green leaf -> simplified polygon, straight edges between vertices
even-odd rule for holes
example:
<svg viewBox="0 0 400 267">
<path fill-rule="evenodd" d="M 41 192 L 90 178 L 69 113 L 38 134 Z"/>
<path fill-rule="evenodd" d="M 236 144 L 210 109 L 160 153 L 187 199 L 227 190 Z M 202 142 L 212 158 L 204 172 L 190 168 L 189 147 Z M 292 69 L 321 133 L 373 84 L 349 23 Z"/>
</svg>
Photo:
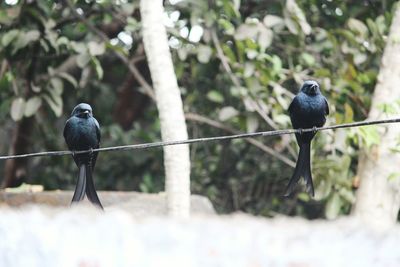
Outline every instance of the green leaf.
<svg viewBox="0 0 400 267">
<path fill-rule="evenodd" d="M 105 50 L 105 45 L 104 43 L 100 43 L 92 41 L 88 43 L 88 48 L 90 55 L 95 56 L 101 55 L 104 54 Z"/>
<path fill-rule="evenodd" d="M 14 121 L 18 121 L 23 117 L 25 109 L 26 102 L 25 101 L 22 97 L 17 97 L 19 98 L 14 99 L 11 106 L 11 116 Z"/>
<path fill-rule="evenodd" d="M 95 57 L 93 57 L 92 56 L 91 61 L 93 64 L 97 75 L 100 81 L 103 77 L 103 69 L 101 65 L 99 60 Z"/>
<path fill-rule="evenodd" d="M 285 15 L 284 20 L 286 26 L 291 33 L 297 35 L 299 34 L 299 30 L 297 25 L 295 21 L 291 18 L 290 19 L 289 15 Z M 285 11 L 284 15 L 286 13 Z"/>
<path fill-rule="evenodd" d="M 255 38 L 259 30 L 257 24 L 252 23 L 250 24 L 241 24 L 236 30 L 234 37 L 238 40 L 243 40 L 249 38 Z"/>
<path fill-rule="evenodd" d="M 36 96 L 30 98 L 26 103 L 24 114 L 25 117 L 29 117 L 36 113 L 40 107 L 42 103 L 42 99 L 40 97 Z"/>
<path fill-rule="evenodd" d="M 79 42 L 71 41 L 70 44 L 73 50 L 78 53 L 80 54 L 84 54 L 87 53 L 87 48 L 83 43 Z"/>
<path fill-rule="evenodd" d="M 347 103 L 345 103 L 344 108 L 345 108 L 344 123 L 348 123 L 353 121 L 354 113 L 352 107 Z"/>
<path fill-rule="evenodd" d="M 355 203 L 356 198 L 355 198 L 354 194 L 350 189 L 343 187 L 341 188 L 340 188 L 339 192 L 338 192 L 340 196 L 341 197 L 346 201 L 350 203 Z"/>
<path fill-rule="evenodd" d="M 258 117 L 253 115 L 248 115 L 246 119 L 246 131 L 249 133 L 254 132 L 258 129 L 259 125 L 259 121 Z"/>
<path fill-rule="evenodd" d="M 20 31 L 15 29 L 9 31 L 4 34 L 1 40 L 4 47 L 6 47 L 18 37 Z"/>
<path fill-rule="evenodd" d="M 31 87 L 33 92 L 38 93 L 42 90 L 41 89 L 40 87 L 35 85 L 36 84 L 31 83 Z"/>
<path fill-rule="evenodd" d="M 301 54 L 301 58 L 306 65 L 311 67 L 312 66 L 315 64 L 315 58 L 313 57 L 314 56 L 308 53 L 304 52 Z"/>
<path fill-rule="evenodd" d="M 62 115 L 62 111 L 63 105 L 62 99 L 60 95 L 52 95 L 52 97 L 51 97 L 47 95 L 43 95 L 43 97 L 49 105 L 50 107 L 53 111 L 56 116 L 59 117 Z"/>
<path fill-rule="evenodd" d="M 358 35 L 364 38 L 368 36 L 368 29 L 366 25 L 361 21 L 353 18 L 350 18 L 348 21 L 348 25 L 349 29 Z"/>
<path fill-rule="evenodd" d="M 315 194 L 315 200 L 319 201 L 327 197 L 331 193 L 332 189 L 332 180 L 330 179 L 324 179 L 322 180 L 321 180 L 316 189 Z"/>
<path fill-rule="evenodd" d="M 131 32 L 132 33 L 137 31 L 140 30 L 141 26 L 141 24 L 135 19 L 131 17 L 128 17 L 127 20 L 127 25 L 125 27 L 125 31 Z"/>
<path fill-rule="evenodd" d="M 218 116 L 220 121 L 226 121 L 238 115 L 239 113 L 236 109 L 230 106 L 226 106 L 228 107 L 223 107 L 219 112 Z"/>
<path fill-rule="evenodd" d="M 272 15 L 266 15 L 263 20 L 264 25 L 267 27 L 271 28 L 277 26 L 283 25 L 284 23 L 284 19 L 278 16 Z"/>
<path fill-rule="evenodd" d="M 197 50 L 197 58 L 199 62 L 204 64 L 209 62 L 210 59 L 212 55 L 212 49 L 208 46 L 204 45 L 200 45 Z"/>
<path fill-rule="evenodd" d="M 224 102 L 224 98 L 222 94 L 219 92 L 215 90 L 214 90 L 207 92 L 207 97 L 210 101 L 218 103 L 222 103 Z"/>
<path fill-rule="evenodd" d="M 63 91 L 63 83 L 61 79 L 56 77 L 54 77 L 50 79 L 50 81 L 52 88 L 51 92 L 52 94 L 61 95 Z"/>
<path fill-rule="evenodd" d="M 18 38 L 13 43 L 13 47 L 12 54 L 14 54 L 19 50 L 26 47 L 26 46 L 39 39 L 40 35 L 40 32 L 36 30 L 32 30 L 27 32 L 18 34 Z"/>
<path fill-rule="evenodd" d="M 57 75 L 70 83 L 73 87 L 77 88 L 78 86 L 78 84 L 75 78 L 69 74 L 65 72 L 60 72 L 62 73 L 58 73 Z"/>
<path fill-rule="evenodd" d="M 84 68 L 89 62 L 91 59 L 90 55 L 87 53 L 83 53 L 77 56 L 77 64 L 80 68 Z"/>
<path fill-rule="evenodd" d="M 337 218 L 340 212 L 342 202 L 340 197 L 338 193 L 334 192 L 329 199 L 326 205 L 325 210 L 325 215 L 327 219 L 331 220 Z"/>
<path fill-rule="evenodd" d="M 260 46 L 262 52 L 263 51 L 271 45 L 273 38 L 273 34 L 272 30 L 263 26 L 259 28 L 258 42 Z"/>
<path fill-rule="evenodd" d="M 59 46 L 64 45 L 68 47 L 68 46 L 70 43 L 69 39 L 64 36 L 63 36 L 57 39 L 57 45 Z"/>
<path fill-rule="evenodd" d="M 297 26 L 291 25 L 289 27 L 288 22 L 290 23 L 289 24 L 293 24 L 295 20 L 295 22 L 297 22 L 300 27 L 300 28 L 305 35 L 309 35 L 311 32 L 311 27 L 308 23 L 305 16 L 303 11 L 301 9 L 297 4 L 295 0 L 288 0 L 286 1 L 286 5 L 285 7 L 287 12 L 285 18 L 285 22 L 289 29 L 292 33 L 296 34 L 298 33 Z M 293 31 L 289 28 L 295 28 L 296 30 Z"/>
</svg>

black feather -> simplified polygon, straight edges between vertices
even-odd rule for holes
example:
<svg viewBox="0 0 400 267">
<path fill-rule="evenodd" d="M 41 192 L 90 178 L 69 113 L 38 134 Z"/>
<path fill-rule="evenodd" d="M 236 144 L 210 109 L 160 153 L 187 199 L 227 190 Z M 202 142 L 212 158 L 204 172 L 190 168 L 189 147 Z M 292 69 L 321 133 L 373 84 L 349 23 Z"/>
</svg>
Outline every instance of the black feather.
<svg viewBox="0 0 400 267">
<path fill-rule="evenodd" d="M 298 95 L 293 100 L 289 107 L 289 112 L 293 128 L 298 129 L 303 129 L 317 127 L 321 127 L 325 124 L 326 120 L 325 116 L 329 114 L 329 107 L 326 98 L 321 94 L 318 83 L 314 81 L 306 81 L 303 85 Z M 308 132 L 306 133 L 296 133 L 296 139 L 299 146 L 299 154 L 294 173 L 292 176 L 286 189 L 285 196 L 289 196 L 293 192 L 296 185 L 302 176 L 304 178 L 306 185 L 306 189 L 310 196 L 314 196 L 314 189 L 311 170 L 311 142 L 316 133 L 314 132 Z"/>
<path fill-rule="evenodd" d="M 100 127 L 98 122 L 93 116 L 91 106 L 82 102 L 74 108 L 72 115 L 67 121 L 64 130 L 64 135 L 68 148 L 72 151 L 87 150 L 94 149 L 99 147 L 101 135 L 100 134 Z M 95 190 L 92 174 L 97 158 L 98 152 L 91 153 L 73 154 L 73 158 L 76 164 L 79 168 L 79 173 L 77 183 L 72 201 L 73 202 L 78 202 L 83 200 L 85 194 L 92 203 L 103 209 L 103 208 Z"/>
</svg>

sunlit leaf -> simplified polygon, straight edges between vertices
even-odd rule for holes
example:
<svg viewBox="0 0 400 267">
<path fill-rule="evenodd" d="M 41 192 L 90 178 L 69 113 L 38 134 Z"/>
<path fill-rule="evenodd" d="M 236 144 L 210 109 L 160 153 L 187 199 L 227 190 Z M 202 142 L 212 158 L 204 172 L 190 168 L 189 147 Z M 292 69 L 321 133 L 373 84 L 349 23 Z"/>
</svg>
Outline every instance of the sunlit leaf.
<svg viewBox="0 0 400 267">
<path fill-rule="evenodd" d="M 197 58 L 200 63 L 208 63 L 210 59 L 212 54 L 212 50 L 209 46 L 201 45 L 200 45 L 197 50 Z"/>
<path fill-rule="evenodd" d="M 56 77 L 54 77 L 50 79 L 50 84 L 51 82 L 52 89 L 51 91 L 56 94 L 59 95 L 61 95 L 63 91 L 63 83 L 61 79 Z"/>
<path fill-rule="evenodd" d="M 95 56 L 101 55 L 104 54 L 105 50 L 105 45 L 103 44 L 105 43 L 92 41 L 88 43 L 88 48 L 90 55 Z"/>
<path fill-rule="evenodd" d="M 270 28 L 280 25 L 284 24 L 284 22 L 283 18 L 280 17 L 275 15 L 266 15 L 263 20 L 264 25 Z"/>
<path fill-rule="evenodd" d="M 350 18 L 348 21 L 348 26 L 350 30 L 364 38 L 367 37 L 368 33 L 368 29 L 366 25 L 361 21 L 354 18 Z"/>
<path fill-rule="evenodd" d="M 77 82 L 75 78 L 69 74 L 65 72 L 61 72 L 57 74 L 57 75 L 70 83 L 73 87 L 77 88 L 78 86 Z"/>
<path fill-rule="evenodd" d="M 257 35 L 259 31 L 258 25 L 256 24 L 241 24 L 236 30 L 235 35 L 234 35 L 237 40 L 243 40 L 247 38 L 255 38 Z"/>
<path fill-rule="evenodd" d="M 296 21 L 300 27 L 300 28 L 305 35 L 309 35 L 311 32 L 311 27 L 308 23 L 305 16 L 303 11 L 301 9 L 297 4 L 295 0 L 287 0 L 286 3 L 286 8 L 287 12 L 285 18 L 285 22 L 287 26 L 292 33 L 296 34 L 298 33 L 297 26 L 293 25 Z"/>
<path fill-rule="evenodd" d="M 226 121 L 238 115 L 239 113 L 236 109 L 230 106 L 226 106 L 228 107 L 223 107 L 219 112 L 218 116 L 220 121 Z"/>
<path fill-rule="evenodd" d="M 13 44 L 13 49 L 12 54 L 14 54 L 19 50 L 25 47 L 35 41 L 39 39 L 40 35 L 39 31 L 35 30 L 32 30 L 24 33 L 20 32 L 18 35 L 18 37 Z"/>
<path fill-rule="evenodd" d="M 59 117 L 62 115 L 62 111 L 63 105 L 62 99 L 60 95 L 52 95 L 52 97 L 51 97 L 47 95 L 43 95 L 43 97 L 46 101 L 56 116 Z"/>
<path fill-rule="evenodd" d="M 271 45 L 273 38 L 273 33 L 271 29 L 264 27 L 260 27 L 259 32 L 258 38 L 258 42 L 262 51 L 263 51 Z"/>
<path fill-rule="evenodd" d="M 18 121 L 23 117 L 25 109 L 26 102 L 25 101 L 22 97 L 17 97 L 19 98 L 14 99 L 11 106 L 11 117 L 14 121 Z"/>
<path fill-rule="evenodd" d="M 258 129 L 259 125 L 259 121 L 258 117 L 254 116 L 247 116 L 246 121 L 246 131 L 250 133 L 250 132 L 254 132 Z"/>
<path fill-rule="evenodd" d="M 20 32 L 20 31 L 16 29 L 12 29 L 14 30 L 7 31 L 3 36 L 1 40 L 3 46 L 5 47 L 7 46 L 17 38 Z"/>
<path fill-rule="evenodd" d="M 78 54 L 76 61 L 77 59 L 77 64 L 80 68 L 84 68 L 89 62 L 91 59 L 90 55 L 87 53 L 83 53 L 79 55 Z"/>
<path fill-rule="evenodd" d="M 340 197 L 338 193 L 334 192 L 328 200 L 328 201 L 325 208 L 325 215 L 327 219 L 331 220 L 337 218 L 340 212 L 342 202 Z"/>
<path fill-rule="evenodd" d="M 25 117 L 29 117 L 33 115 L 37 112 L 40 107 L 42 103 L 42 99 L 40 97 L 36 96 L 35 96 L 31 98 L 26 102 L 25 112 L 24 110 L 24 115 Z"/>
<path fill-rule="evenodd" d="M 95 68 L 96 73 L 99 79 L 101 80 L 103 77 L 103 69 L 100 62 L 96 57 L 92 57 L 91 60 Z"/>
<path fill-rule="evenodd" d="M 215 90 L 214 90 L 207 92 L 207 97 L 210 101 L 218 103 L 223 103 L 224 99 L 223 95 L 219 92 Z"/>
</svg>

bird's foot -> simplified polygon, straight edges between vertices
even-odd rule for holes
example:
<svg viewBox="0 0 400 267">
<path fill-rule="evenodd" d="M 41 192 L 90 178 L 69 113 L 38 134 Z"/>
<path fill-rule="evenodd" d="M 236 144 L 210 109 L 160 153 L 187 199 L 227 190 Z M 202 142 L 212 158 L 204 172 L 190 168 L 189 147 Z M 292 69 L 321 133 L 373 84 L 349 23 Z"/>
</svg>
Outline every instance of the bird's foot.
<svg viewBox="0 0 400 267">
<path fill-rule="evenodd" d="M 76 151 L 74 150 L 72 151 L 70 152 L 72 152 L 72 156 L 75 157 L 76 155 Z"/>
<path fill-rule="evenodd" d="M 315 126 L 313 126 L 312 131 L 315 135 L 317 132 L 317 127 Z"/>
<path fill-rule="evenodd" d="M 301 136 L 303 133 L 303 129 L 301 128 L 298 129 L 299 132 L 298 132 Z"/>
</svg>

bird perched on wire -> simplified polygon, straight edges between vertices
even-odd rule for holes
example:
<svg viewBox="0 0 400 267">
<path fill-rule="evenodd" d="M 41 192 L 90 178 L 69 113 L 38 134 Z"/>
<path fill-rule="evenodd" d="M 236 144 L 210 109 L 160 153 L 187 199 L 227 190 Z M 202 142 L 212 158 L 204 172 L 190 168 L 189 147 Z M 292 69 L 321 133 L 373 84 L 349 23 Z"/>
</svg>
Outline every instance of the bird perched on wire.
<svg viewBox="0 0 400 267">
<path fill-rule="evenodd" d="M 98 148 L 99 146 L 101 136 L 99 123 L 93 116 L 92 108 L 89 104 L 83 103 L 79 103 L 73 110 L 71 116 L 66 123 L 63 134 L 68 147 L 70 151 L 90 150 Z M 96 161 L 98 153 L 96 152 L 88 152 L 90 153 L 77 154 L 73 153 L 73 158 L 79 170 L 78 178 L 71 204 L 82 201 L 86 195 L 89 201 L 103 210 L 103 207 L 99 199 L 95 189 L 92 174 Z"/>
<path fill-rule="evenodd" d="M 305 81 L 300 90 L 291 103 L 289 109 L 290 118 L 294 129 L 303 129 L 321 127 L 326 123 L 326 115 L 330 114 L 327 100 L 321 93 L 319 85 L 316 81 L 310 80 L 309 81 Z M 312 179 L 310 154 L 311 142 L 317 131 L 312 132 L 296 133 L 296 137 L 299 148 L 299 153 L 294 172 L 290 180 L 286 190 L 285 196 L 289 196 L 293 191 L 300 178 L 303 177 L 305 181 L 307 191 L 309 195 L 314 196 L 314 188 Z"/>
</svg>

